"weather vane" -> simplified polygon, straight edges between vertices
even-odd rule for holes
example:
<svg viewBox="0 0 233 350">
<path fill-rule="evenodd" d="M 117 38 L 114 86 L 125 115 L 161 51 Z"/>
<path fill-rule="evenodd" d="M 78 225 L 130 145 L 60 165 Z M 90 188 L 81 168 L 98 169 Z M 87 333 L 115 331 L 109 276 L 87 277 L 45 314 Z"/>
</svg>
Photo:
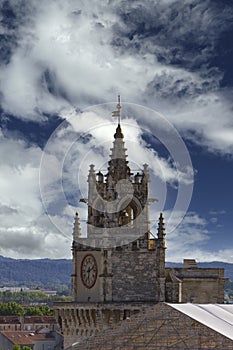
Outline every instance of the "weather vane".
<svg viewBox="0 0 233 350">
<path fill-rule="evenodd" d="M 121 119 L 120 111 L 121 107 L 120 100 L 120 95 L 118 95 L 118 102 L 116 106 L 117 110 L 113 111 L 112 114 L 113 117 L 117 117 L 118 119 L 118 124 L 120 124 L 120 117 Z"/>
</svg>

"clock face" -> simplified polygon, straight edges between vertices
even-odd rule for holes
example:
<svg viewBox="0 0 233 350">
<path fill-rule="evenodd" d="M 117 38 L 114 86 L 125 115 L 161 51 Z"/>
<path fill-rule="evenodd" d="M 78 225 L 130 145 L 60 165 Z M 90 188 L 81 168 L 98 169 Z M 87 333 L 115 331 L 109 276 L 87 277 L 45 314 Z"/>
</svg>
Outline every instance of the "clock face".
<svg viewBox="0 0 233 350">
<path fill-rule="evenodd" d="M 91 288 L 95 285 L 97 277 L 97 271 L 98 273 L 96 260 L 94 256 L 90 254 L 86 254 L 88 255 L 85 255 L 81 263 L 81 269 L 80 274 L 81 272 L 81 278 L 82 282 L 86 288 Z"/>
</svg>

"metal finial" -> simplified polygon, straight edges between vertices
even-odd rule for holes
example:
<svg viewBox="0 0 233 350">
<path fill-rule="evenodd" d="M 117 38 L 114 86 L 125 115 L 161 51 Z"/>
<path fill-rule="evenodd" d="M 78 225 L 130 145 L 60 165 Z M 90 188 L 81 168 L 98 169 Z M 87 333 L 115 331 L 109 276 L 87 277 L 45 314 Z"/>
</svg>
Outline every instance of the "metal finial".
<svg viewBox="0 0 233 350">
<path fill-rule="evenodd" d="M 120 100 L 120 95 L 118 95 L 118 102 L 116 106 L 117 110 L 112 112 L 112 116 L 114 117 L 118 117 L 118 124 L 120 124 L 120 116 L 121 118 L 120 111 L 121 107 Z"/>
</svg>

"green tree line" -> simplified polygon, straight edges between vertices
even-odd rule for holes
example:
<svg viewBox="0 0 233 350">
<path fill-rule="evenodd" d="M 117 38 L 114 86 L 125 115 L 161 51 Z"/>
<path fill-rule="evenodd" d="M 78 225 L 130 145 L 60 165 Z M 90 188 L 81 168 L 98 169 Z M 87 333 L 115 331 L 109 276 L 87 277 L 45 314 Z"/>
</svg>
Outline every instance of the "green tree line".
<svg viewBox="0 0 233 350">
<path fill-rule="evenodd" d="M 49 296 L 44 293 L 40 291 L 30 292 L 23 291 L 19 292 L 12 292 L 8 290 L 4 291 L 0 291 L 0 302 L 6 303 L 7 302 L 16 302 L 25 305 L 25 304 L 38 303 L 51 303 L 55 301 L 66 301 L 70 299 L 68 296 L 60 295 L 53 295 Z"/>
<path fill-rule="evenodd" d="M 53 313 L 50 307 L 46 305 L 32 306 L 24 306 L 15 302 L 10 302 L 8 303 L 0 303 L 0 316 L 49 316 L 53 315 Z"/>
</svg>

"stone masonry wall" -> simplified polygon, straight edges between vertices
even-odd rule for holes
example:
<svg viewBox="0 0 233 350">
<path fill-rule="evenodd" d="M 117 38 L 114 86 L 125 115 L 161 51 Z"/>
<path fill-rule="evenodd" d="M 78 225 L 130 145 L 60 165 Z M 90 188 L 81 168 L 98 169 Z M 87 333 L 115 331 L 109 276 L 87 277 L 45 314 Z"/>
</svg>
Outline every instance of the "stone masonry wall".
<svg viewBox="0 0 233 350">
<path fill-rule="evenodd" d="M 100 333 L 93 338 L 87 339 L 79 344 L 73 346 L 71 350 L 103 350 L 122 349 L 126 350 L 143 349 L 171 349 L 182 350 L 186 349 L 199 350 L 214 349 L 229 350 L 233 349 L 233 341 L 210 328 L 165 304 L 159 303 L 153 307 L 149 307 L 142 312 L 124 321 L 113 329 L 106 330 Z"/>
<path fill-rule="evenodd" d="M 87 337 L 91 337 L 110 327 L 113 328 L 117 324 L 130 317 L 139 313 L 146 308 L 149 304 L 139 303 L 86 303 L 60 302 L 54 304 L 54 314 L 62 329 L 62 333 L 64 337 L 64 347 L 65 349 L 73 344 L 81 341 Z"/>
<path fill-rule="evenodd" d="M 196 303 L 223 303 L 224 301 L 224 297 L 223 293 L 220 293 L 221 291 L 218 280 L 204 279 L 184 279 L 182 285 L 182 298 L 181 302 L 185 303 L 189 302 Z"/>
<path fill-rule="evenodd" d="M 116 250 L 112 252 L 112 293 L 113 301 L 159 301 L 160 287 L 158 277 L 158 272 L 159 262 L 157 257 L 156 250 L 152 251 L 146 250 L 124 251 L 126 250 L 118 251 Z"/>
<path fill-rule="evenodd" d="M 180 280 L 182 285 L 181 290 L 181 302 L 184 303 L 190 302 L 195 303 L 224 303 L 224 283 L 226 279 L 224 277 L 224 269 L 218 268 L 172 268 L 174 269 L 167 268 L 166 271 L 171 271 L 174 276 Z M 179 302 L 171 298 L 168 298 L 169 301 L 174 302 Z"/>
</svg>

